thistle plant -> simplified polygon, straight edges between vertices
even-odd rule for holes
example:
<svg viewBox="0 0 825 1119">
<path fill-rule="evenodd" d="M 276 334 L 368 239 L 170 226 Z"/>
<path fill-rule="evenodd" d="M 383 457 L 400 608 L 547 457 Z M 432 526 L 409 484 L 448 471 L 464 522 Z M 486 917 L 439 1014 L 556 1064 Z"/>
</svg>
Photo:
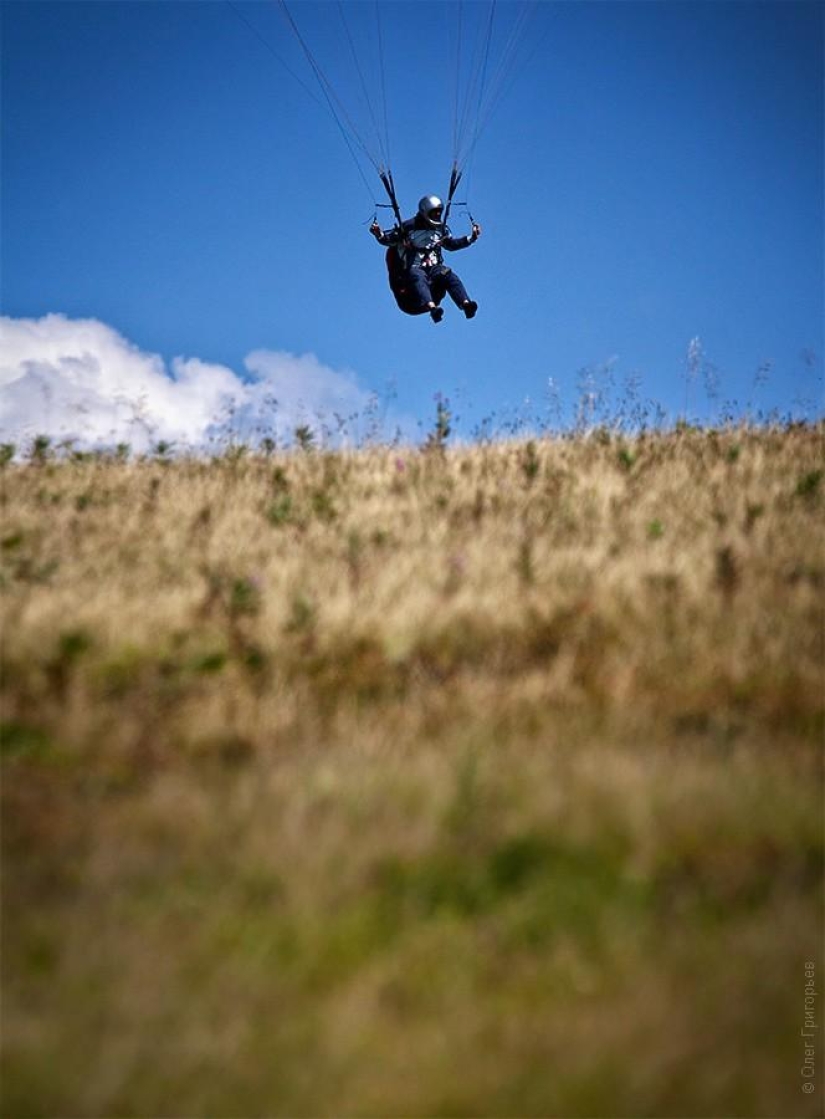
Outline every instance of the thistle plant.
<svg viewBox="0 0 825 1119">
<path fill-rule="evenodd" d="M 690 340 L 688 345 L 685 366 L 685 389 L 684 406 L 682 419 L 685 423 L 689 423 L 692 389 L 701 371 L 704 356 L 700 338 L 696 336 Z"/>
<path fill-rule="evenodd" d="M 435 395 L 436 411 L 436 418 L 434 427 L 428 437 L 425 445 L 427 449 L 443 451 L 446 446 L 447 440 L 451 432 L 451 420 L 450 401 L 439 393 Z"/>
</svg>

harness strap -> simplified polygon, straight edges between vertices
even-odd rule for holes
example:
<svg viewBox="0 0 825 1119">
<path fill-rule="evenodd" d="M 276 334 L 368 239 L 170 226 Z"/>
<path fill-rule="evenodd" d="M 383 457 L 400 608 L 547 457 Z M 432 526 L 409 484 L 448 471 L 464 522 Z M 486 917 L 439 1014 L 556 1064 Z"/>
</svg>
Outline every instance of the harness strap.
<svg viewBox="0 0 825 1119">
<path fill-rule="evenodd" d="M 454 162 L 451 172 L 447 203 L 444 214 L 444 224 L 446 225 L 455 192 L 461 180 L 463 173 Z"/>
<path fill-rule="evenodd" d="M 399 206 L 397 200 L 391 171 L 388 169 L 379 171 L 379 176 L 384 186 L 390 201 L 398 226 L 401 227 L 403 223 Z"/>
</svg>

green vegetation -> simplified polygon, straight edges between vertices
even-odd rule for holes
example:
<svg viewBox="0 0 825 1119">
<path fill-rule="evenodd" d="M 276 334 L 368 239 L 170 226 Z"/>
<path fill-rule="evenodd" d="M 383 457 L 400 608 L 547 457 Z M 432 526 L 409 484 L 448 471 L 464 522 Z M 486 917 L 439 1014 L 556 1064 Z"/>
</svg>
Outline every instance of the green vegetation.
<svg viewBox="0 0 825 1119">
<path fill-rule="evenodd" d="M 801 1092 L 805 961 L 815 961 L 821 990 L 824 531 L 823 429 L 809 426 L 521 440 L 450 448 L 448 402 L 439 400 L 438 427 L 425 447 L 327 451 L 306 431 L 293 452 L 239 449 L 208 461 L 175 457 L 167 444 L 151 455 L 61 456 L 46 442 L 20 463 L 3 455 L 0 603 L 3 629 L 3 1115 L 13 1116 L 308 1115 L 819 1116 L 822 1095 Z"/>
</svg>

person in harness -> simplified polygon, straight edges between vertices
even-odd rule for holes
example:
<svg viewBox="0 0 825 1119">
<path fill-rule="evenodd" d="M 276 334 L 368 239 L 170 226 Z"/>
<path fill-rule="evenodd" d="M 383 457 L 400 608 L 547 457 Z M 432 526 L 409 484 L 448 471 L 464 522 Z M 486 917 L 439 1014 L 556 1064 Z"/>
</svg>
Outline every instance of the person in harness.
<svg viewBox="0 0 825 1119">
<path fill-rule="evenodd" d="M 437 196 L 428 195 L 421 198 L 416 216 L 387 231 L 383 231 L 375 220 L 369 230 L 379 243 L 389 247 L 386 256 L 390 287 L 400 309 L 410 315 L 430 314 L 434 322 L 440 322 L 444 312 L 440 304 L 447 293 L 469 320 L 475 316 L 478 306 L 468 295 L 458 275 L 443 263 L 441 250 L 453 251 L 465 248 L 476 241 L 481 234 L 481 227 L 473 222 L 471 235 L 454 238 L 443 221 L 443 204 Z"/>
</svg>

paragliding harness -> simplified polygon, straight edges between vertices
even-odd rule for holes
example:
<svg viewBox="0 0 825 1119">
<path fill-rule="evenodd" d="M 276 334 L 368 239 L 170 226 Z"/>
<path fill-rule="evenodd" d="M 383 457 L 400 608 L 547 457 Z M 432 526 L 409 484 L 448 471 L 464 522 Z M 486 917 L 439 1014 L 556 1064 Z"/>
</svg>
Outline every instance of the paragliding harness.
<svg viewBox="0 0 825 1119">
<path fill-rule="evenodd" d="M 388 247 L 385 256 L 389 285 L 401 310 L 411 313 L 416 313 L 411 307 L 407 298 L 407 289 L 402 285 L 409 268 L 407 255 L 412 246 L 405 236 L 401 241 Z M 382 170 L 379 174 L 390 201 L 388 208 L 392 208 L 396 221 L 396 228 L 404 234 L 405 227 L 395 193 L 394 183 L 391 172 Z M 452 169 L 448 197 L 443 219 L 445 227 L 455 192 L 463 173 L 454 165 Z M 466 205 L 466 203 L 457 203 L 457 205 Z M 437 305 L 442 301 L 438 298 Z M 473 220 L 468 210 L 468 216 Z"/>
<path fill-rule="evenodd" d="M 399 245 L 391 245 L 386 249 L 385 260 L 390 288 L 395 294 L 403 294 L 405 289 L 400 286 L 407 271 L 405 259 L 405 248 L 403 243 Z"/>
</svg>

